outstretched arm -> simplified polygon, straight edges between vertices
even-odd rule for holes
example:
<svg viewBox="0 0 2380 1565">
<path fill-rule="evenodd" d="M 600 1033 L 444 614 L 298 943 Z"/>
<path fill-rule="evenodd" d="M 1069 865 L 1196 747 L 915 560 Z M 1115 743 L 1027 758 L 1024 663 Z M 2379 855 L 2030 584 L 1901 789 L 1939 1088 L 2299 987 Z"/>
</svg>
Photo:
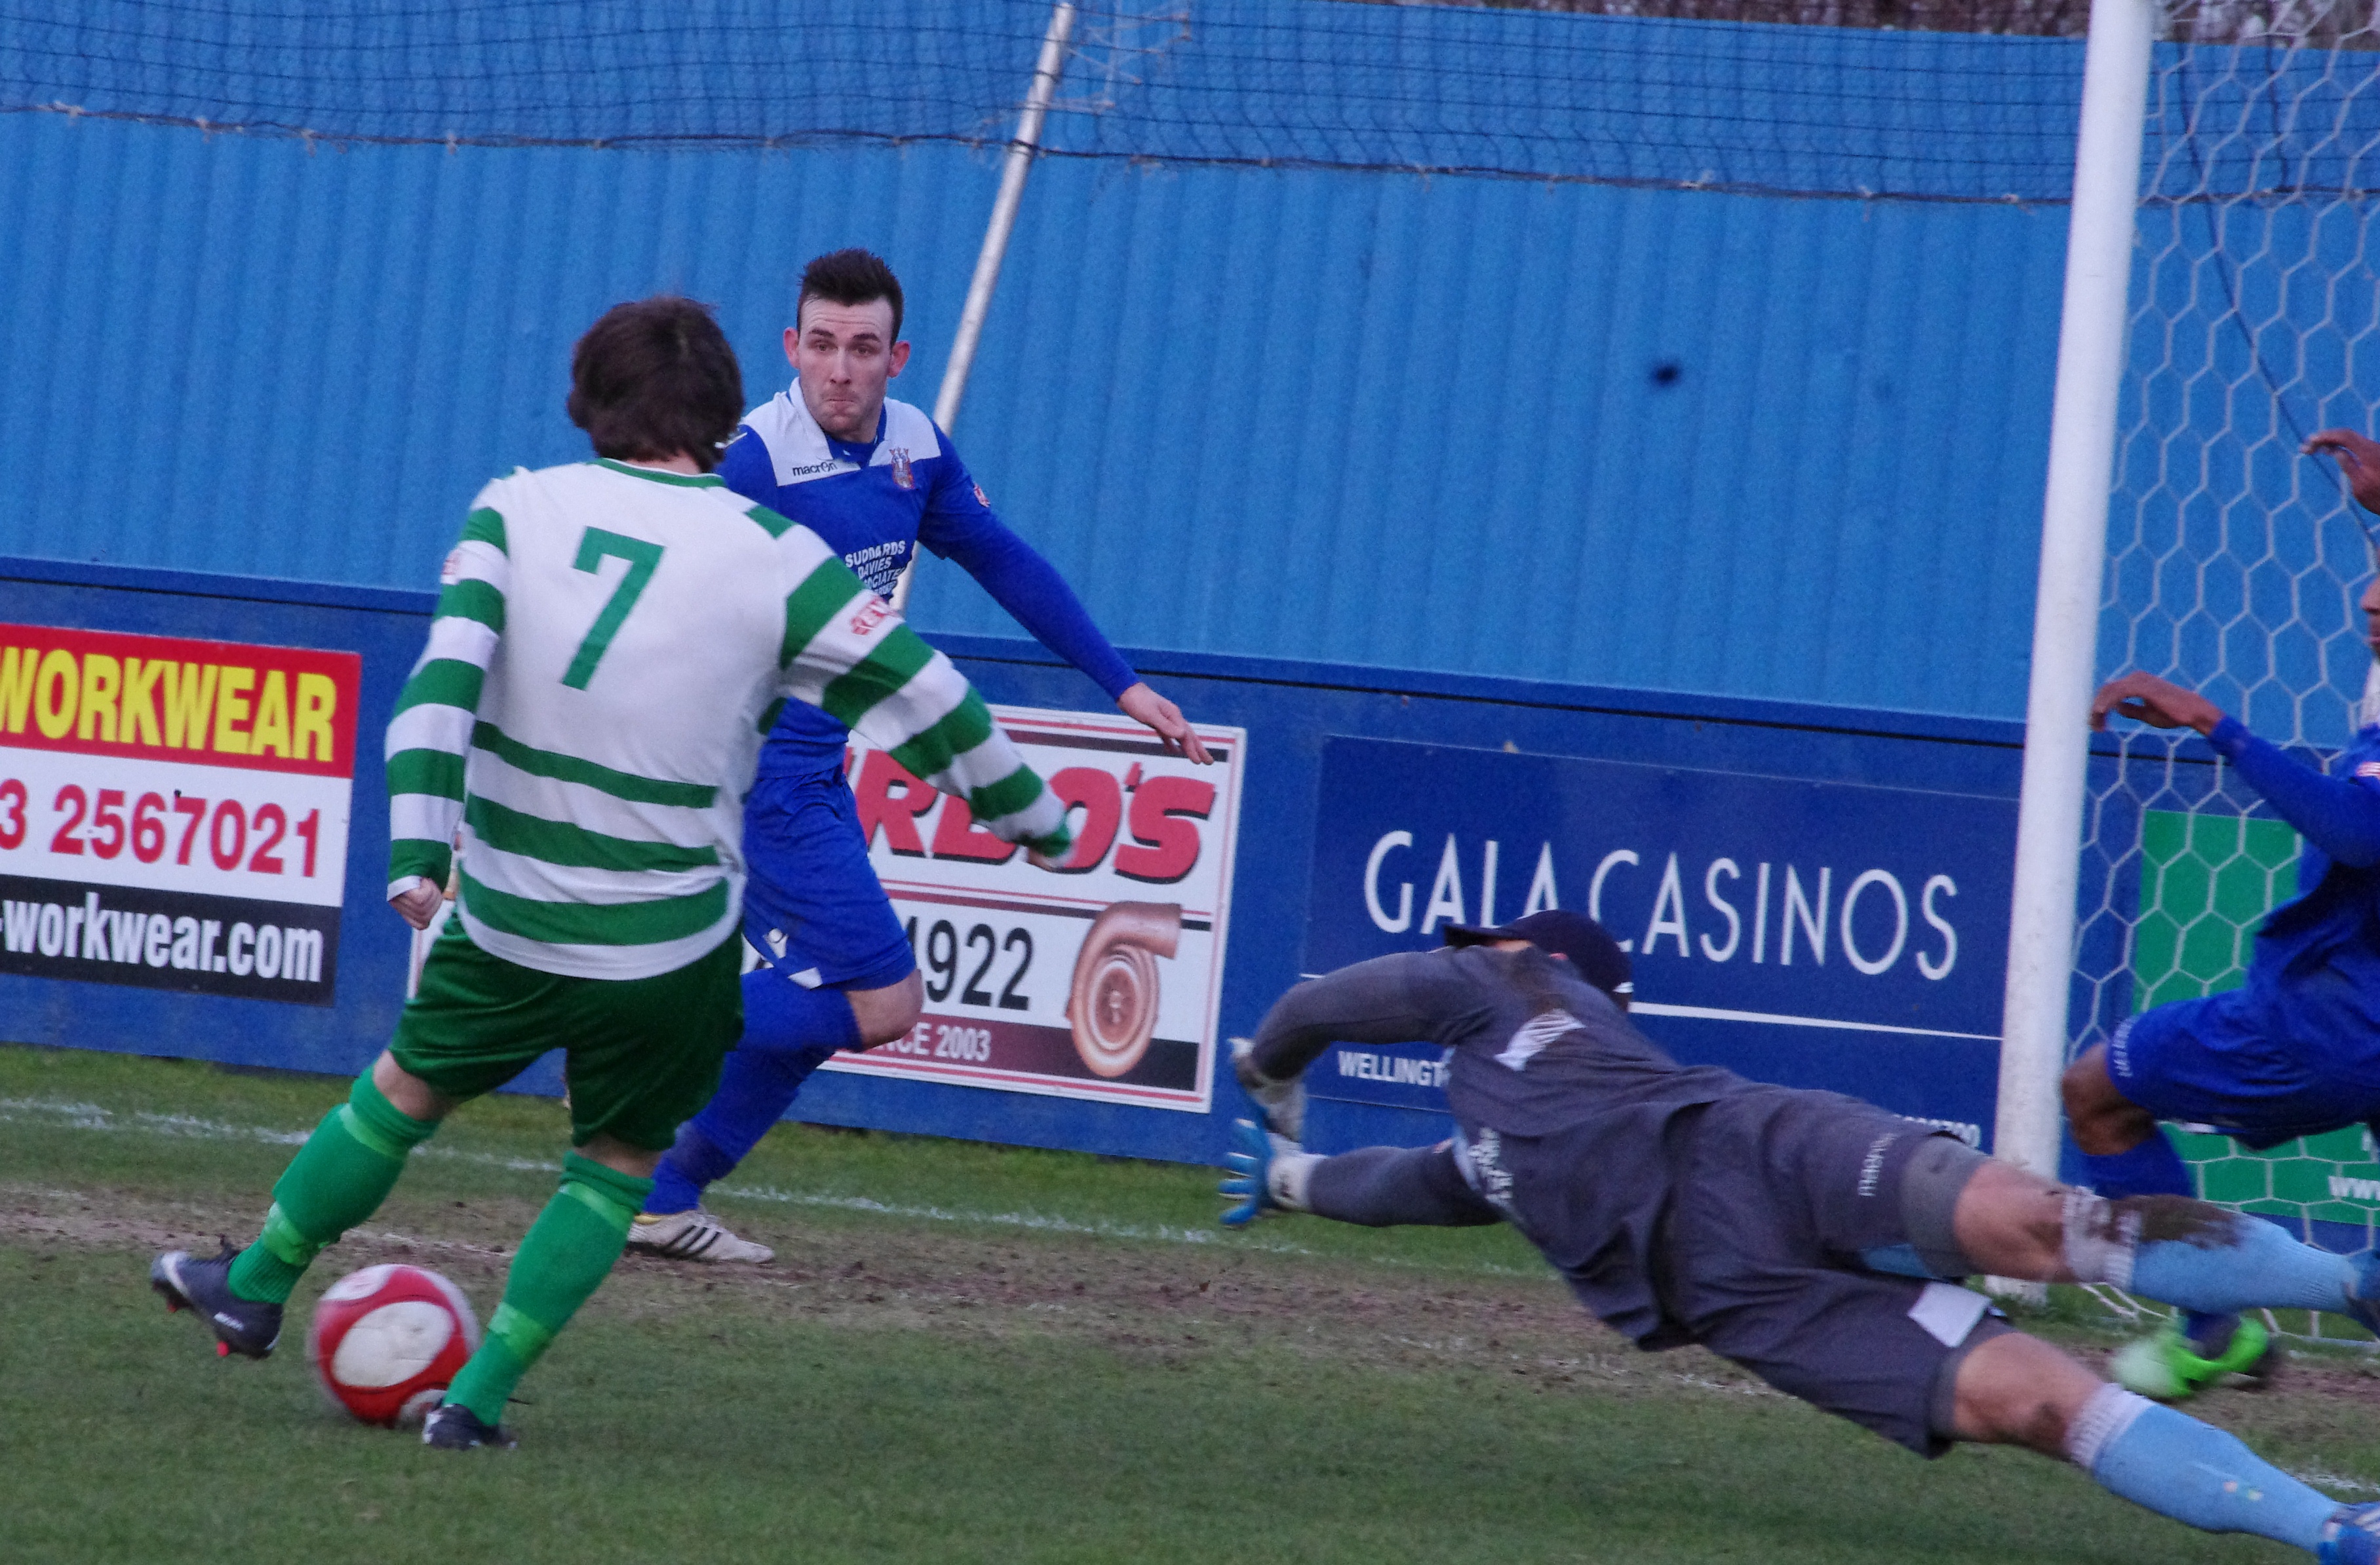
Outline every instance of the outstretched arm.
<svg viewBox="0 0 2380 1565">
<path fill-rule="evenodd" d="M 2364 780 L 2326 777 L 2294 759 L 2203 698 L 2151 674 L 2132 672 L 2103 686 L 2093 705 L 2093 728 L 2105 729 L 2109 714 L 2130 717 L 2162 729 L 2190 727 L 2204 734 L 2289 824 L 2337 862 L 2362 868 L 2380 863 L 2380 789 Z"/>
<path fill-rule="evenodd" d="M 400 694 L 385 741 L 391 833 L 388 900 L 415 929 L 426 928 L 438 909 L 452 868 L 454 837 L 464 809 L 464 771 L 486 673 L 504 631 L 510 567 L 504 517 L 497 510 L 482 505 L 470 512 L 461 539 L 446 561 L 427 644 Z"/>
<path fill-rule="evenodd" d="M 1169 751 L 1204 765 L 1213 758 L 1176 706 L 1140 680 L 1093 622 L 1076 594 L 1045 558 L 994 514 L 945 443 L 946 475 L 939 479 L 920 530 L 920 542 L 962 566 L 1032 636 L 1091 677 L 1124 713 L 1155 732 Z"/>
<path fill-rule="evenodd" d="M 1271 1007 L 1258 1028 L 1252 1046 L 1241 1059 L 1244 1083 L 1250 1069 L 1269 1084 L 1293 1081 L 1333 1042 L 1392 1043 L 1437 1040 L 1462 1002 L 1460 990 L 1450 991 L 1443 966 L 1430 952 L 1406 952 L 1369 960 L 1296 985 Z"/>
<path fill-rule="evenodd" d="M 1218 1189 L 1234 1202 L 1220 1218 L 1225 1227 L 1244 1227 L 1269 1210 L 1299 1211 L 1363 1226 L 1479 1226 L 1503 1220 L 1503 1213 L 1471 1188 L 1459 1167 L 1451 1140 L 1428 1148 L 1364 1147 L 1327 1158 L 1304 1152 L 1294 1142 L 1245 1119 L 1234 1124 L 1234 1148 L 1226 1160 L 1232 1173 Z"/>
<path fill-rule="evenodd" d="M 1368 1147 L 1318 1159 L 1306 1174 L 1306 1209 L 1316 1215 L 1364 1226 L 1478 1226 L 1502 1221 L 1502 1213 L 1470 1188 L 1457 1164 L 1451 1141 L 1426 1149 Z"/>
</svg>

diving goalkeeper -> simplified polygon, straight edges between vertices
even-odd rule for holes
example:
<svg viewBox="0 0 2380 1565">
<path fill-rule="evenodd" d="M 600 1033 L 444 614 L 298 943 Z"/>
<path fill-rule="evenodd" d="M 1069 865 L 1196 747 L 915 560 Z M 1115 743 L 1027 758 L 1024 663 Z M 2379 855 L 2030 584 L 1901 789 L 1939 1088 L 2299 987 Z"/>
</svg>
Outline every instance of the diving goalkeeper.
<svg viewBox="0 0 2380 1565">
<path fill-rule="evenodd" d="M 1269 1133 L 1245 1122 L 1232 1221 L 1273 1206 L 1375 1224 L 1511 1221 L 1536 1246 L 1590 1311 L 1647 1350 L 1700 1342 L 1791 1394 L 1930 1457 L 1961 1441 L 2017 1444 L 2070 1461 L 2116 1495 L 2203 1530 L 2255 1534 L 2306 1548 L 2327 1565 L 2380 1561 L 2380 1506 L 2345 1508 L 2264 1462 L 2234 1437 L 2105 1382 L 2059 1349 L 2013 1329 L 1957 1279 L 1978 1273 L 2060 1281 L 2106 1281 L 2202 1310 L 2291 1304 L 2379 1320 L 2380 1264 L 2299 1245 L 2274 1225 L 2179 1197 L 2109 1200 L 2057 1185 L 1852 1098 L 1754 1083 L 1713 1066 L 1680 1066 L 1633 1027 L 1608 987 L 1609 936 L 1580 915 L 1547 911 L 1501 928 L 1450 930 L 1456 946 L 1378 958 L 1297 986 L 1273 1006 L 1238 1062 L 1239 1079 L 1268 1115 Z M 1451 1051 L 1446 1093 L 1459 1134 L 1443 1147 L 1311 1157 L 1298 1148 L 1304 1069 L 1335 1041 L 1438 1043 Z"/>
</svg>

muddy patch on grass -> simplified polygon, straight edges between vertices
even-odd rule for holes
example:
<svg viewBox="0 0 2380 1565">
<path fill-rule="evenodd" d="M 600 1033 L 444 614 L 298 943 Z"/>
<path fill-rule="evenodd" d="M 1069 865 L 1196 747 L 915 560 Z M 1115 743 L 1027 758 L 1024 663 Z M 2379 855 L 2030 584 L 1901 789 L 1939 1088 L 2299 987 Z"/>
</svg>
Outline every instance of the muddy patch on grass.
<svg viewBox="0 0 2380 1565">
<path fill-rule="evenodd" d="M 1647 1355 L 1583 1313 L 1557 1280 L 1439 1272 L 1229 1247 L 1129 1242 L 1065 1233 L 991 1234 L 899 1220 L 809 1222 L 786 1214 L 754 1233 L 778 1249 L 773 1265 L 746 1268 L 627 1256 L 588 1307 L 590 1316 L 677 1322 L 698 1311 L 757 1322 L 783 1318 L 856 1334 L 913 1330 L 984 1342 L 1036 1337 L 1094 1343 L 1129 1364 L 1153 1367 L 1280 1353 L 1392 1375 L 1460 1374 L 1549 1395 L 1776 1396 L 1752 1376 L 1696 1348 Z M 29 1254 L 37 1265 L 117 1269 L 136 1287 L 148 1255 L 169 1246 L 211 1250 L 219 1233 L 239 1243 L 253 1231 L 254 1212 L 128 1193 L 0 1185 L 0 1244 Z M 390 1260 L 423 1265 L 451 1275 L 484 1309 L 494 1304 L 514 1245 L 539 1208 L 533 1200 L 407 1201 L 401 1192 L 382 1212 L 324 1255 L 303 1293 L 358 1267 Z M 2267 1390 L 2203 1396 L 2189 1411 L 2255 1439 L 2308 1451 L 2365 1450 L 2380 1395 L 2380 1362 L 2300 1353 Z M 2111 1344 L 2057 1331 L 2062 1344 L 2104 1374 Z M 2338 1488 L 2369 1481 L 2344 1459 L 2324 1465 Z"/>
<path fill-rule="evenodd" d="M 1765 1392 L 1752 1377 L 1699 1351 L 1647 1356 L 1582 1313 L 1556 1280 L 1444 1275 L 1220 1247 L 1135 1244 L 1075 1235 L 985 1236 L 899 1223 L 809 1225 L 790 1218 L 761 1235 L 778 1248 L 775 1264 L 745 1268 L 626 1256 L 588 1309 L 619 1319 L 678 1318 L 694 1310 L 783 1318 L 857 1331 L 917 1329 L 978 1341 L 1026 1336 L 1095 1341 L 1134 1363 L 1274 1350 L 1407 1373 L 1463 1368 L 1517 1377 L 1548 1389 L 1592 1384 L 1621 1392 L 1707 1382 Z M 239 1243 L 253 1231 L 253 1213 L 134 1195 L 0 1186 L 0 1244 L 133 1274 L 150 1253 L 172 1246 L 211 1251 L 219 1233 Z M 516 1239 L 536 1214 L 535 1203 L 504 1199 L 410 1206 L 400 1197 L 318 1261 L 309 1289 L 364 1265 L 400 1260 L 445 1271 L 484 1305 L 494 1301 Z"/>
</svg>

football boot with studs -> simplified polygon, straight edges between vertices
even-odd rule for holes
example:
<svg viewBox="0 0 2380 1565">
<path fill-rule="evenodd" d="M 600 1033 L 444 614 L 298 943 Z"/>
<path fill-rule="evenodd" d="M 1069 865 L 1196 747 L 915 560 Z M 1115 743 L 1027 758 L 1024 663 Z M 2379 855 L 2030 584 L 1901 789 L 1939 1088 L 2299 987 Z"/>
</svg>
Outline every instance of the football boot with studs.
<svg viewBox="0 0 2380 1565">
<path fill-rule="evenodd" d="M 2325 1524 L 2315 1553 L 2318 1565 L 2380 1565 L 2380 1502 L 2340 1507 Z"/>
<path fill-rule="evenodd" d="M 699 1206 L 682 1212 L 658 1215 L 639 1214 L 633 1219 L 625 1248 L 632 1253 L 671 1259 L 720 1263 L 768 1264 L 775 1255 L 771 1248 L 736 1236 Z"/>
<path fill-rule="evenodd" d="M 2192 1340 L 2172 1323 L 2119 1349 L 2111 1361 L 2110 1375 L 2125 1389 L 2153 1400 L 2168 1402 L 2183 1401 L 2236 1375 L 2258 1385 L 2269 1379 L 2278 1368 L 2283 1354 L 2263 1325 L 2252 1318 L 2240 1317 L 2220 1353 L 2211 1356 L 2201 1354 Z"/>
<path fill-rule="evenodd" d="M 188 1309 L 203 1316 L 216 1336 L 218 1355 L 261 1359 L 273 1353 L 281 1332 L 283 1305 L 241 1299 L 233 1292 L 228 1280 L 229 1269 L 240 1252 L 223 1239 L 218 1256 L 201 1260 L 180 1249 L 158 1255 L 150 1270 L 150 1287 L 164 1299 L 170 1313 Z"/>
<path fill-rule="evenodd" d="M 518 1439 L 509 1428 L 486 1423 L 468 1407 L 456 1402 L 443 1402 L 430 1412 L 423 1423 L 422 1442 L 432 1449 L 458 1450 L 484 1448 L 509 1450 L 516 1448 Z"/>
</svg>

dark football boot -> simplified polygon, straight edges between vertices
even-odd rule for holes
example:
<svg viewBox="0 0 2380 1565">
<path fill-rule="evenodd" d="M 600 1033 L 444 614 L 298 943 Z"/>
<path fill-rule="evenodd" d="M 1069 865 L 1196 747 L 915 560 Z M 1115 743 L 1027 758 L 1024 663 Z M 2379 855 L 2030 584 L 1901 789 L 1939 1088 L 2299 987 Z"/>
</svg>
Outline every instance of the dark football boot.
<svg viewBox="0 0 2380 1565">
<path fill-rule="evenodd" d="M 455 1402 L 443 1402 L 425 1418 L 422 1436 L 423 1443 L 434 1449 L 455 1450 L 486 1448 L 508 1450 L 517 1447 L 516 1438 L 508 1428 L 485 1423 L 468 1407 Z"/>
<path fill-rule="evenodd" d="M 158 1255 L 150 1270 L 151 1288 L 165 1300 L 170 1313 L 188 1309 L 203 1316 L 218 1339 L 218 1356 L 239 1355 L 260 1360 L 272 1353 L 279 1338 L 284 1312 L 283 1305 L 240 1299 L 230 1289 L 227 1273 L 239 1252 L 224 1240 L 218 1256 L 200 1260 L 179 1249 Z"/>
</svg>

